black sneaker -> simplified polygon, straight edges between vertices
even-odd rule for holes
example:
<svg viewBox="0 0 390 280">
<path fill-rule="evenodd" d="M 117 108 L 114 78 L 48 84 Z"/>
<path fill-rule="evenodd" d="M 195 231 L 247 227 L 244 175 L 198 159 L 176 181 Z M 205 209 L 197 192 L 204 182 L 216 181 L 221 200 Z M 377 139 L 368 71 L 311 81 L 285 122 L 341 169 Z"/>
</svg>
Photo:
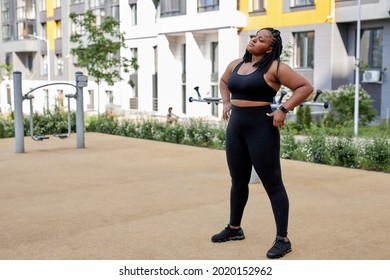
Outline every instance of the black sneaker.
<svg viewBox="0 0 390 280">
<path fill-rule="evenodd" d="M 273 245 L 269 250 L 267 253 L 267 257 L 271 259 L 279 258 L 292 251 L 291 244 L 291 242 L 289 241 L 285 242 L 283 237 L 277 236 L 275 241 Z"/>
<path fill-rule="evenodd" d="M 231 240 L 241 240 L 245 238 L 243 230 L 241 228 L 235 229 L 231 228 L 228 224 L 227 227 L 219 233 L 214 235 L 211 237 L 211 241 L 215 243 L 223 242 Z"/>
</svg>

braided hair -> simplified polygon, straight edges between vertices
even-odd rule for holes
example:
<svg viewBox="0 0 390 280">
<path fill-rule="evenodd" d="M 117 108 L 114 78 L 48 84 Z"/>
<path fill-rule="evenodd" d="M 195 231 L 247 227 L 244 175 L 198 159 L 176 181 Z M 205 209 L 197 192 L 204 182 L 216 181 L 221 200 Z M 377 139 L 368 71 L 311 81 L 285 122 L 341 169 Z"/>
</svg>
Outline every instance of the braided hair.
<svg viewBox="0 0 390 280">
<path fill-rule="evenodd" d="M 268 54 L 261 60 L 255 63 L 254 63 L 253 67 L 257 67 L 257 70 L 265 69 L 265 72 L 267 72 L 271 65 L 274 60 L 278 60 L 277 72 L 279 68 L 279 66 L 281 53 L 283 48 L 282 41 L 279 30 L 273 28 L 267 27 L 268 28 L 263 28 L 258 31 L 263 30 L 268 30 L 271 34 L 271 40 L 272 52 Z M 247 49 L 244 55 L 243 59 L 245 63 L 250 62 L 251 62 L 252 58 L 252 55 Z"/>
</svg>

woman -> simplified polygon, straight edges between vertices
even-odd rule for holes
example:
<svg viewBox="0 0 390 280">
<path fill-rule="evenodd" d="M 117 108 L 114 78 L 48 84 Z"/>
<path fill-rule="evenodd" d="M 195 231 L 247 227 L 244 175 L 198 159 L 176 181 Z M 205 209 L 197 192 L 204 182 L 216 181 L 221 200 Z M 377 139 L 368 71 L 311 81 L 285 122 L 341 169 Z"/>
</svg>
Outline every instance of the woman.
<svg viewBox="0 0 390 280">
<path fill-rule="evenodd" d="M 283 46 L 279 31 L 272 28 L 264 28 L 259 30 L 253 38 L 248 43 L 244 57 L 231 62 L 222 76 L 220 82 L 220 89 L 223 105 L 223 118 L 229 121 L 226 133 L 226 151 L 227 161 L 232 183 L 230 197 L 230 221 L 226 228 L 211 238 L 212 242 L 222 242 L 230 240 L 241 240 L 246 237 L 240 225 L 249 193 L 248 185 L 253 165 L 266 191 L 271 203 L 276 225 L 276 238 L 274 243 L 267 253 L 267 258 L 277 258 L 282 257 L 287 253 L 291 252 L 291 243 L 287 236 L 289 205 L 288 197 L 282 179 L 280 163 L 280 139 L 279 130 L 284 124 L 287 112 L 299 105 L 312 93 L 313 89 L 309 82 L 290 67 L 279 61 Z M 274 112 L 270 106 L 276 94 L 282 85 L 293 91 L 293 95 Z"/>
</svg>

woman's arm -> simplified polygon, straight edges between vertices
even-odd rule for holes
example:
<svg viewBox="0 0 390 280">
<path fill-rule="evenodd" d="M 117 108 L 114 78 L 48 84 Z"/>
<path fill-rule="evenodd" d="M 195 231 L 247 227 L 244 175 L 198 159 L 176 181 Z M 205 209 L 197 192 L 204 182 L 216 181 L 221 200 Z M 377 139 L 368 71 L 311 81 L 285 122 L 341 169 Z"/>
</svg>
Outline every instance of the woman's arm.
<svg viewBox="0 0 390 280">
<path fill-rule="evenodd" d="M 304 77 L 300 75 L 287 65 L 280 62 L 278 71 L 276 74 L 276 68 L 277 64 L 275 62 L 270 69 L 274 74 L 275 79 L 280 83 L 278 84 L 285 86 L 291 90 L 293 94 L 287 101 L 283 103 L 283 107 L 289 111 L 293 110 L 297 106 L 304 102 L 313 91 L 313 87 Z M 275 117 L 274 118 L 274 126 L 280 127 L 283 125 L 286 118 L 286 113 L 279 109 L 268 115 Z"/>
<path fill-rule="evenodd" d="M 227 66 L 227 67 L 225 71 L 221 77 L 219 84 L 220 93 L 222 98 L 223 108 L 223 118 L 224 120 L 228 120 L 230 116 L 230 111 L 231 107 L 230 98 L 231 94 L 228 88 L 227 83 L 234 68 L 238 63 L 242 61 L 242 59 L 238 59 L 233 61 Z"/>
</svg>

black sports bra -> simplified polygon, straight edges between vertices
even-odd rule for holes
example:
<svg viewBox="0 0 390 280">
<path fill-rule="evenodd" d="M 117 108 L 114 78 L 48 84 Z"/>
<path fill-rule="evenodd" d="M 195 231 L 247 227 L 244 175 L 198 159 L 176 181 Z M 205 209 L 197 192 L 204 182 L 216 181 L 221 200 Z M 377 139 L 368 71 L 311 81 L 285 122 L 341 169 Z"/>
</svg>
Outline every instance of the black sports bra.
<svg viewBox="0 0 390 280">
<path fill-rule="evenodd" d="M 235 67 L 227 83 L 229 91 L 231 92 L 231 99 L 242 100 L 258 101 L 273 102 L 273 98 L 276 95 L 277 91 L 267 84 L 264 78 L 265 70 L 256 70 L 249 74 L 243 75 L 237 74 L 238 70 L 244 62 L 243 60 Z"/>
</svg>

